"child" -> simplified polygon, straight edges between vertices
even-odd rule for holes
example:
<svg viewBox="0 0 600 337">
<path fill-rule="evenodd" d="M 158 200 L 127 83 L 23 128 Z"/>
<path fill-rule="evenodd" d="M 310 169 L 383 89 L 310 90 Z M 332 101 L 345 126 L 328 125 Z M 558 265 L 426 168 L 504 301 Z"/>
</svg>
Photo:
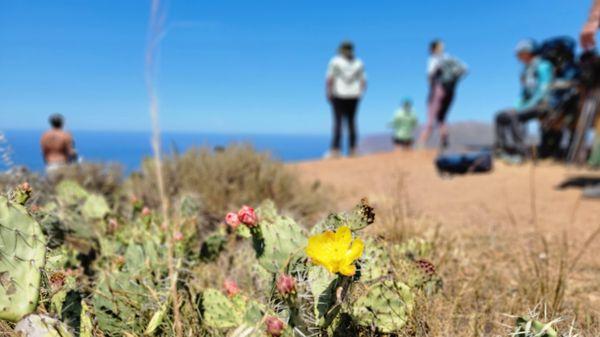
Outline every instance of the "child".
<svg viewBox="0 0 600 337">
<path fill-rule="evenodd" d="M 393 140 L 396 145 L 404 150 L 408 150 L 412 147 L 415 128 L 416 128 L 418 123 L 416 115 L 412 108 L 412 103 L 410 99 L 407 98 L 403 100 L 402 106 L 398 108 L 391 123 L 391 127 L 394 129 Z"/>
</svg>

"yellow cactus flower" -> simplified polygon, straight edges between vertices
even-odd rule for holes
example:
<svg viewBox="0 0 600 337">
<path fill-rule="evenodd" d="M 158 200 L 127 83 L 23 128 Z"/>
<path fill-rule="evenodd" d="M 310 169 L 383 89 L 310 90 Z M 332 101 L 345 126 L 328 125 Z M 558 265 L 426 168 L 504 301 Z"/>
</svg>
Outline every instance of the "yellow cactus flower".
<svg viewBox="0 0 600 337">
<path fill-rule="evenodd" d="M 359 237 L 353 240 L 351 230 L 346 226 L 340 226 L 336 232 L 328 231 L 310 237 L 306 249 L 306 253 L 312 260 L 316 264 L 324 267 L 332 273 L 340 273 L 347 276 L 351 276 L 355 274 L 356 268 L 353 262 L 362 256 L 364 245 L 363 241 Z"/>
</svg>

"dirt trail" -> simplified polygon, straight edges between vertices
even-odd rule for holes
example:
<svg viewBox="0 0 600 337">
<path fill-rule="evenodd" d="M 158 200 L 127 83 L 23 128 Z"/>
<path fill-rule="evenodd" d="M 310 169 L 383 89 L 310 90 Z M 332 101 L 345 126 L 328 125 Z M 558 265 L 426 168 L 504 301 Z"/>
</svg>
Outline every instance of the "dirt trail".
<svg viewBox="0 0 600 337">
<path fill-rule="evenodd" d="M 589 177 L 600 178 L 600 174 L 549 163 L 540 163 L 534 167 L 530 165 L 518 166 L 509 166 L 496 162 L 494 172 L 487 174 L 459 176 L 451 179 L 440 179 L 433 165 L 434 153 L 422 151 L 375 154 L 357 158 L 307 162 L 290 165 L 307 181 L 316 179 L 333 188 L 338 198 L 340 209 L 347 209 L 366 195 L 375 205 L 386 202 L 398 195 L 398 189 L 403 189 L 413 209 L 441 223 L 446 229 L 489 230 L 531 230 L 536 223 L 539 228 L 552 235 L 560 235 L 567 228 L 570 237 L 586 238 L 600 223 L 600 200 L 588 200 L 580 199 L 581 192 L 580 188 L 557 189 L 558 184 L 576 177 Z M 595 242 L 594 248 L 600 247 L 600 243 Z M 403 185 L 397 182 L 403 178 Z"/>
</svg>

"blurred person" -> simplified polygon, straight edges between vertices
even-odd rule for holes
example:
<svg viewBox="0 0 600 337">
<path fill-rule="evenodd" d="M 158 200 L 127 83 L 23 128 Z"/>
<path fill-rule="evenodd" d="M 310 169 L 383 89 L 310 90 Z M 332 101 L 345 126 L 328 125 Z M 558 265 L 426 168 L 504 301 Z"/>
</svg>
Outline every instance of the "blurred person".
<svg viewBox="0 0 600 337">
<path fill-rule="evenodd" d="M 585 50 L 593 50 L 596 46 L 596 40 L 595 36 L 600 26 L 600 0 L 594 0 L 587 20 L 582 29 L 580 36 L 581 47 Z M 600 156 L 600 142 L 598 139 L 600 136 L 600 118 L 597 115 L 595 129 L 596 130 L 595 135 L 596 139 L 590 159 L 590 164 L 592 165 L 596 164 L 597 157 Z M 600 198 L 600 184 L 594 186 L 585 188 L 583 192 L 583 197 L 596 198 Z"/>
<path fill-rule="evenodd" d="M 417 127 L 418 121 L 412 106 L 412 102 L 409 98 L 405 98 L 402 103 L 401 107 L 398 108 L 395 113 L 392 121 L 390 125 L 394 130 L 393 141 L 396 146 L 404 150 L 408 150 L 412 148 L 415 128 Z"/>
<path fill-rule="evenodd" d="M 63 166 L 76 160 L 77 156 L 74 146 L 74 142 L 70 133 L 63 130 L 64 124 L 64 117 L 59 114 L 54 114 L 50 116 L 49 121 L 51 129 L 45 132 L 41 138 L 41 147 L 44 161 L 46 165 L 46 171 L 49 173 L 58 169 Z"/>
<path fill-rule="evenodd" d="M 596 33 L 600 26 L 600 0 L 594 0 L 587 20 L 583 27 L 580 35 L 580 39 L 581 45 L 584 50 L 590 50 L 594 48 L 596 44 L 595 37 Z"/>
<path fill-rule="evenodd" d="M 435 125 L 439 126 L 440 132 L 440 146 L 443 150 L 448 147 L 448 133 L 446 120 L 449 110 L 454 99 L 456 87 L 458 82 L 467 72 L 467 68 L 465 64 L 459 60 L 445 53 L 445 49 L 443 41 L 436 39 L 430 43 L 429 49 L 430 55 L 427 66 L 427 73 L 429 86 L 428 105 L 428 118 L 427 123 L 419 138 L 420 146 L 425 146 L 431 135 Z"/>
<path fill-rule="evenodd" d="M 330 150 L 325 157 L 339 157 L 341 153 L 342 122 L 347 125 L 349 136 L 349 154 L 352 156 L 356 154 L 357 135 L 356 118 L 358 104 L 366 89 L 366 76 L 363 62 L 355 56 L 353 42 L 345 41 L 340 44 L 338 50 L 338 54 L 331 59 L 329 63 L 326 75 L 326 94 L 328 99 L 332 106 L 334 120 L 333 121 L 333 136 Z"/>
<path fill-rule="evenodd" d="M 516 47 L 516 57 L 525 66 L 521 75 L 521 97 L 516 107 L 500 111 L 496 116 L 495 150 L 498 155 L 510 162 L 521 163 L 529 153 L 526 143 L 527 127 L 526 123 L 533 119 L 540 119 L 547 113 L 549 108 L 546 101 L 554 76 L 554 72 L 552 64 L 536 55 L 536 42 L 531 39 L 526 39 L 519 42 Z"/>
</svg>

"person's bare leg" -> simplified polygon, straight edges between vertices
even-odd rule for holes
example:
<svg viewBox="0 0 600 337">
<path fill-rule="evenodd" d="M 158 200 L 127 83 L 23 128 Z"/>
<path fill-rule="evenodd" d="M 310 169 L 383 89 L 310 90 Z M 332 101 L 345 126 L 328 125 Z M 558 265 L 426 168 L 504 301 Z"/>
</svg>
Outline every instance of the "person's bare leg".
<svg viewBox="0 0 600 337">
<path fill-rule="evenodd" d="M 431 87 L 432 92 L 428 101 L 428 115 L 427 123 L 424 129 L 421 133 L 419 139 L 418 147 L 425 147 L 430 138 L 438 118 L 437 117 L 440 109 L 442 94 L 443 94 L 442 90 L 439 86 Z"/>
<path fill-rule="evenodd" d="M 433 121 L 430 117 L 425 127 L 421 133 L 419 137 L 419 147 L 425 147 L 431 136 L 433 129 Z"/>
<path fill-rule="evenodd" d="M 439 126 L 440 132 L 440 147 L 446 149 L 444 148 L 448 147 L 448 136 L 449 138 L 447 125 L 445 122 L 441 122 Z"/>
</svg>

